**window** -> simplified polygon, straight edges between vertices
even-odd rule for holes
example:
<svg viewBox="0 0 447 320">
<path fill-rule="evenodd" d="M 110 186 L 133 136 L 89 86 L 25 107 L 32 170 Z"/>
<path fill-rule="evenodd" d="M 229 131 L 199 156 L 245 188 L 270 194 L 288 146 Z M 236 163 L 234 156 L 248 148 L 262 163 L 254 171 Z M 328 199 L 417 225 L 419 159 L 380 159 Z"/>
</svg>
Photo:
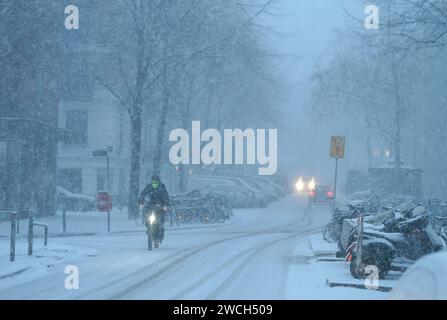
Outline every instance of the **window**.
<svg viewBox="0 0 447 320">
<path fill-rule="evenodd" d="M 93 96 L 93 92 L 94 82 L 91 74 L 86 68 L 81 66 L 77 66 L 76 68 L 72 68 L 68 77 L 64 77 L 62 89 L 63 100 L 68 101 L 90 101 Z"/>
<path fill-rule="evenodd" d="M 6 154 L 7 146 L 5 141 L 0 141 L 0 167 L 6 165 Z"/>
<path fill-rule="evenodd" d="M 66 125 L 65 127 L 68 132 L 68 136 L 66 142 L 67 144 L 72 145 L 83 145 L 87 144 L 88 120 L 88 115 L 87 111 L 75 110 L 71 110 L 66 112 Z"/>
<path fill-rule="evenodd" d="M 98 168 L 97 171 L 97 191 L 110 191 L 112 190 L 108 190 L 107 183 L 107 170 L 104 168 Z M 109 176 L 110 189 L 112 189 L 113 183 L 113 176 L 112 169 L 110 169 Z"/>
<path fill-rule="evenodd" d="M 62 169 L 59 171 L 58 178 L 58 185 L 63 188 L 73 193 L 81 194 L 82 192 L 82 169 L 78 168 L 70 168 L 68 169 Z"/>
<path fill-rule="evenodd" d="M 97 174 L 97 191 L 102 191 L 106 190 L 106 175 L 104 174 Z"/>
</svg>

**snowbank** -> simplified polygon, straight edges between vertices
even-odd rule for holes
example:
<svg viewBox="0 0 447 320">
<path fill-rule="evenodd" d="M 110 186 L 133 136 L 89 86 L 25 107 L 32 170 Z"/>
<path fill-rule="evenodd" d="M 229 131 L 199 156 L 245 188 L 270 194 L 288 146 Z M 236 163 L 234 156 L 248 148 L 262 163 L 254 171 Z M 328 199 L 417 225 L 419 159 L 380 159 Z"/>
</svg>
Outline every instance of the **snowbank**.
<svg viewBox="0 0 447 320">
<path fill-rule="evenodd" d="M 407 270 L 398 282 L 391 294 L 390 298 L 397 300 L 447 300 L 447 252 L 442 252 L 424 257 Z"/>
<path fill-rule="evenodd" d="M 95 198 L 90 196 L 80 194 L 76 194 L 69 191 L 63 188 L 58 186 L 56 189 L 57 189 L 57 193 L 66 197 L 70 199 L 73 199 L 82 200 L 95 202 Z"/>
</svg>

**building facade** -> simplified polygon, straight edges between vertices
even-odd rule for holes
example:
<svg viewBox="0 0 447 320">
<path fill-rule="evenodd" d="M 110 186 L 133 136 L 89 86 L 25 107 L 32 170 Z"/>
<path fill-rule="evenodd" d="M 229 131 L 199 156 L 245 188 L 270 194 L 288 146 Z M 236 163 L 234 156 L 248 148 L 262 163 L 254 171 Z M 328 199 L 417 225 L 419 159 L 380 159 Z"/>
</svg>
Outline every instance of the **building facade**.
<svg viewBox="0 0 447 320">
<path fill-rule="evenodd" d="M 69 136 L 65 141 L 59 143 L 57 160 L 58 172 L 58 185 L 69 192 L 93 196 L 99 191 L 107 190 L 107 158 L 94 156 L 92 151 L 110 148 L 109 177 L 110 191 L 114 197 L 114 203 L 123 206 L 127 198 L 128 189 L 130 149 L 129 144 L 130 125 L 127 114 L 116 100 L 106 89 L 98 88 L 88 89 L 90 88 L 82 88 L 83 96 L 75 95 L 68 97 L 61 102 L 59 110 L 59 126 L 67 131 Z M 85 91 L 91 90 L 88 95 Z"/>
</svg>

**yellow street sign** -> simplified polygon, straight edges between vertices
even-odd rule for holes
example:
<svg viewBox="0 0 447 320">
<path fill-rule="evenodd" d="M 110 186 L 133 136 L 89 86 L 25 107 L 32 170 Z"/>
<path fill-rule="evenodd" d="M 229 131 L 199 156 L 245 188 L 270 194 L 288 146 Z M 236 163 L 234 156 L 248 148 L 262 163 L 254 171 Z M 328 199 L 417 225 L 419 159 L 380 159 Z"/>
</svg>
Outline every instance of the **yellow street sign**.
<svg viewBox="0 0 447 320">
<path fill-rule="evenodd" d="M 331 140 L 330 157 L 333 158 L 342 159 L 344 158 L 345 150 L 345 137 L 339 136 L 333 136 L 332 135 Z"/>
</svg>

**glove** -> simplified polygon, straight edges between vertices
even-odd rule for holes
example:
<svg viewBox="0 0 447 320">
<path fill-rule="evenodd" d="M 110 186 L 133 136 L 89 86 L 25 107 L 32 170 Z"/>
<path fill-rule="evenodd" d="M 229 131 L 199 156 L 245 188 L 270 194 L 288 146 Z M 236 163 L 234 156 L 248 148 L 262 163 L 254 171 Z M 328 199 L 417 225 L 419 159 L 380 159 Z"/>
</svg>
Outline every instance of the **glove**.
<svg viewBox="0 0 447 320">
<path fill-rule="evenodd" d="M 163 211 L 168 211 L 168 207 L 167 206 L 163 206 L 162 210 L 163 208 Z"/>
</svg>

